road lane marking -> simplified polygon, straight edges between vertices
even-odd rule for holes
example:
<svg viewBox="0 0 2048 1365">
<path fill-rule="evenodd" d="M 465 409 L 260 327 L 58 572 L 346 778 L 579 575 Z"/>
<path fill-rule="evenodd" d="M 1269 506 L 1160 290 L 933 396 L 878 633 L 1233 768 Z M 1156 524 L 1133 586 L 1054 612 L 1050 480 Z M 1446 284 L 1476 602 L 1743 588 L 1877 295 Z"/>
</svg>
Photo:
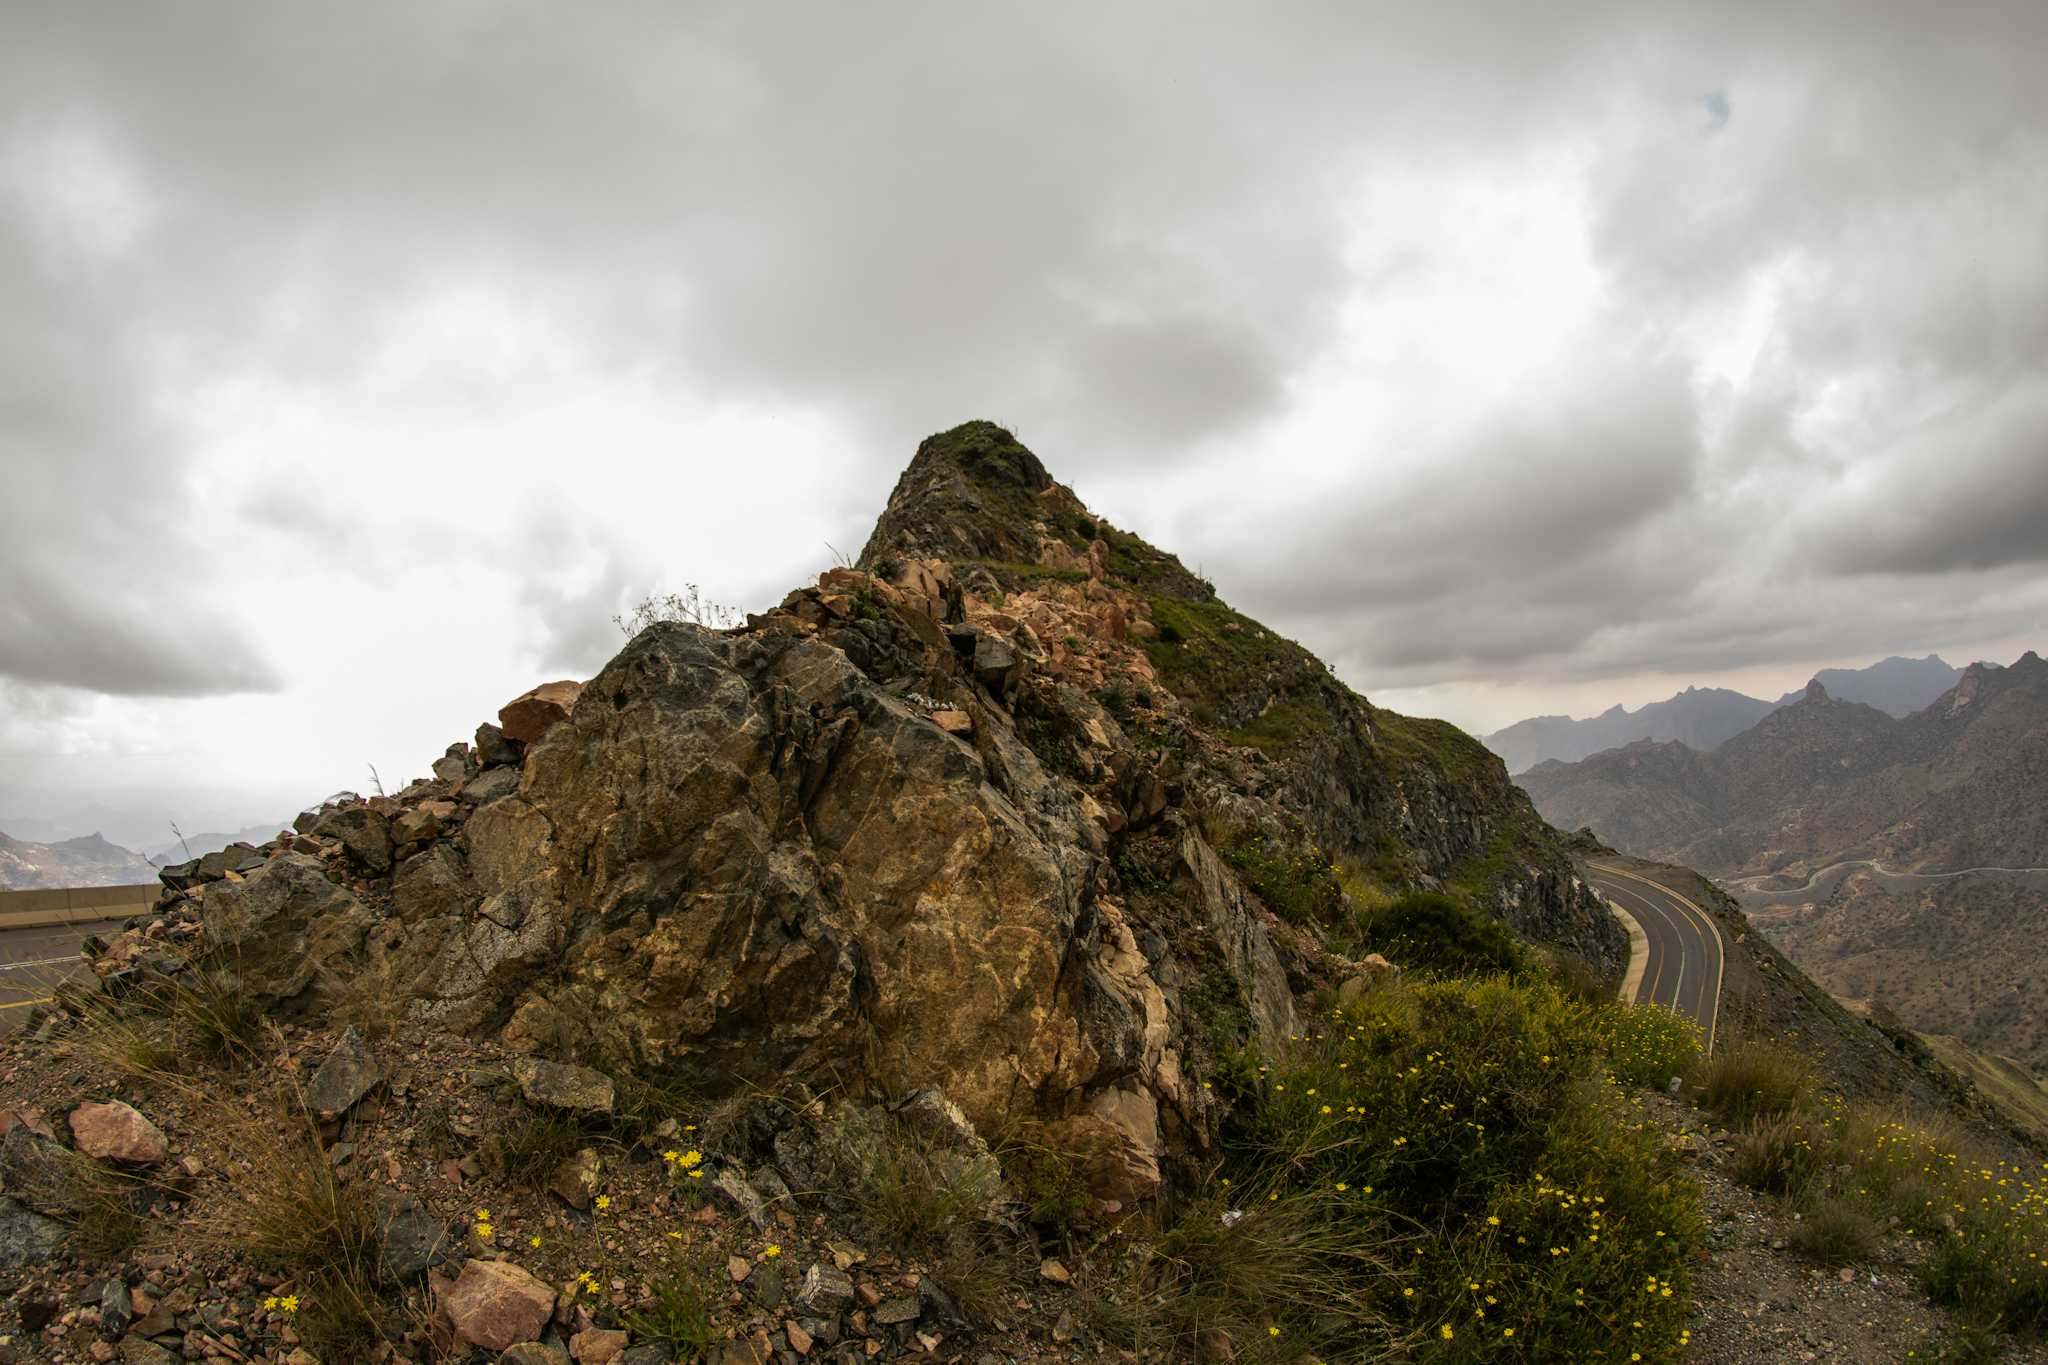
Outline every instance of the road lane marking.
<svg viewBox="0 0 2048 1365">
<path fill-rule="evenodd" d="M 26 1008 L 41 1004 L 47 1003 L 55 998 L 52 996 L 43 996 L 15 1002 L 0 1003 L 0 1011 Z"/>
<path fill-rule="evenodd" d="M 38 967 L 78 963 L 83 960 L 77 955 L 71 955 L 39 959 L 7 962 L 0 962 L 0 971 L 7 971 Z"/>
<path fill-rule="evenodd" d="M 1646 876 L 1623 869 L 1589 860 L 1587 864 L 1610 874 L 1627 878 L 1655 889 L 1697 918 L 1696 924 L 1704 924 L 1713 934 L 1717 951 L 1712 988 L 1712 1008 L 1706 1029 L 1705 1052 L 1711 1054 L 1717 1034 L 1722 986 L 1725 974 L 1726 944 L 1719 927 L 1711 915 L 1680 893 Z"/>
</svg>

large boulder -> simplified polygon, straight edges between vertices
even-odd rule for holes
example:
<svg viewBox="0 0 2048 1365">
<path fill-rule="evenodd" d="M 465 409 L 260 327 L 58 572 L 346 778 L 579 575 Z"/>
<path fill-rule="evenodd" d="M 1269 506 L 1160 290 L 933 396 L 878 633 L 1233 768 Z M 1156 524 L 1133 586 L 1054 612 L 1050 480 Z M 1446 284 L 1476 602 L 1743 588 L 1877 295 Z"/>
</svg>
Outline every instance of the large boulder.
<svg viewBox="0 0 2048 1365">
<path fill-rule="evenodd" d="M 322 860 L 299 853 L 284 853 L 237 881 L 216 883 L 208 886 L 202 912 L 206 943 L 236 963 L 243 991 L 265 1004 L 292 1000 L 312 990 L 323 994 L 346 979 L 358 960 L 376 916 L 354 894 L 329 879 Z"/>
</svg>

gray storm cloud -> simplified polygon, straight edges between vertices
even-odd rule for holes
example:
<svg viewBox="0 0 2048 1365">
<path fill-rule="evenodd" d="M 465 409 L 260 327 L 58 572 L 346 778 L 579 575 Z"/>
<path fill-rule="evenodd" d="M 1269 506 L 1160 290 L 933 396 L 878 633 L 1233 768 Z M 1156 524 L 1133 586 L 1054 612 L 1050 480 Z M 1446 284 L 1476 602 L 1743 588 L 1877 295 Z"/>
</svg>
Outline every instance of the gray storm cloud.
<svg viewBox="0 0 2048 1365">
<path fill-rule="evenodd" d="M 419 300 L 456 284 L 507 297 L 545 318 L 570 358 L 535 373 L 425 379 L 440 401 L 481 407 L 573 374 L 633 374 L 656 388 L 821 414 L 878 500 L 919 435 L 972 415 L 1013 421 L 1059 474 L 1209 570 L 1227 593 L 1329 653 L 1364 687 L 1559 680 L 1937 647 L 1963 613 L 2002 631 L 2039 622 L 2023 576 L 2044 557 L 2048 334 L 2048 102 L 2040 6 L 1446 5 L 887 7 L 389 5 L 78 5 L 0 10 L 0 674 L 20 684 L 129 696 L 195 696 L 281 688 L 305 661 L 238 611 L 232 557 L 193 509 L 349 582 L 385 589 L 486 560 L 527 624 L 535 666 L 589 666 L 653 558 L 601 524 L 534 523 L 520 490 L 491 488 L 488 451 L 448 450 L 479 488 L 453 535 L 424 519 L 395 557 L 390 534 L 332 510 L 346 454 L 310 469 L 285 448 L 231 487 L 198 478 L 206 434 L 180 399 L 249 376 L 352 413 L 377 403 L 388 338 Z M 1454 249 L 1469 228 L 1454 197 L 1424 209 L 1422 180 L 1508 171 L 1538 186 L 1544 156 L 1567 168 L 1585 234 L 1593 332 L 1518 385 L 1499 386 L 1475 353 L 1470 384 L 1414 397 L 1346 379 L 1347 348 L 1405 349 L 1378 321 L 1411 260 Z M 1369 433 L 1328 424 L 1302 447 L 1281 442 L 1309 395 L 1348 386 L 1397 418 Z M 1225 515 L 1243 484 L 1293 481 L 1280 532 Z M 1361 252 L 1386 215 L 1412 235 L 1399 260 Z M 1706 364 L 1707 333 L 1747 336 L 1743 357 Z M 676 536 L 717 509 L 679 504 Z"/>
</svg>

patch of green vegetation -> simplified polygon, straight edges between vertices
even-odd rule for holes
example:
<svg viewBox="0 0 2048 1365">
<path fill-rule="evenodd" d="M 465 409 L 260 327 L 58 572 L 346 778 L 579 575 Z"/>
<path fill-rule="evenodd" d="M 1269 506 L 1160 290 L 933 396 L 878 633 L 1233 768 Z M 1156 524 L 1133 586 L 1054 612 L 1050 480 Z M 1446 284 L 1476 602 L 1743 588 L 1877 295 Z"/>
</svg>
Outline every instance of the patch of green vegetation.
<svg viewBox="0 0 2048 1365">
<path fill-rule="evenodd" d="M 1321 707 L 1311 703 L 1297 700 L 1281 703 L 1270 708 L 1254 719 L 1250 725 L 1228 732 L 1234 743 L 1257 748 L 1273 757 L 1285 757 L 1309 739 L 1330 732 L 1329 716 Z"/>
<path fill-rule="evenodd" d="M 1296 923 L 1332 923 L 1343 898 L 1336 864 L 1312 844 L 1292 844 L 1270 839 L 1255 831 L 1238 831 L 1225 837 L 1217 849 L 1226 862 L 1242 874 L 1249 887 L 1281 917 Z"/>
<path fill-rule="evenodd" d="M 1316 691 L 1327 679 L 1321 665 L 1308 651 L 1215 600 L 1190 601 L 1156 593 L 1149 599 L 1157 636 L 1145 644 L 1147 657 L 1163 685 L 1185 701 L 1199 722 L 1232 731 L 1239 742 L 1289 749 L 1312 735 L 1336 729 L 1330 701 Z"/>
<path fill-rule="evenodd" d="M 1444 975 L 1475 975 L 1499 972 L 1518 973 L 1528 969 L 1527 956 L 1499 920 L 1481 914 L 1463 900 L 1442 893 L 1412 892 L 1360 913 L 1357 934 L 1367 950 L 1378 951 L 1402 967 Z"/>
<path fill-rule="evenodd" d="M 1505 782 L 1505 769 L 1498 757 L 1477 740 L 1450 723 L 1439 719 L 1407 717 L 1374 707 L 1371 720 L 1380 737 L 1382 750 L 1397 767 L 1428 767 L 1458 783 L 1471 783 L 1493 778 Z"/>
<path fill-rule="evenodd" d="M 1103 539 L 1108 548 L 1107 574 L 1135 591 L 1190 603 L 1213 603 L 1215 598 L 1214 584 L 1187 569 L 1176 556 L 1157 549 L 1136 536 L 1107 525 L 1100 525 L 1094 538 Z"/>
<path fill-rule="evenodd" d="M 1391 1355 L 1434 1360 L 1577 1360 L 1610 1357 L 1617 1341 L 1647 1360 L 1675 1359 L 1685 1337 L 1691 1254 L 1702 1238 L 1696 1191 L 1679 1160 L 1612 1082 L 1597 1012 L 1539 980 L 1492 979 L 1383 984 L 1278 1057 L 1245 1056 L 1216 1082 L 1231 1107 L 1219 1208 L 1200 1204 L 1153 1244 L 1155 1291 L 1174 1287 L 1204 1298 L 1248 1360 L 1351 1358 L 1360 1339 L 1387 1343 Z"/>
</svg>

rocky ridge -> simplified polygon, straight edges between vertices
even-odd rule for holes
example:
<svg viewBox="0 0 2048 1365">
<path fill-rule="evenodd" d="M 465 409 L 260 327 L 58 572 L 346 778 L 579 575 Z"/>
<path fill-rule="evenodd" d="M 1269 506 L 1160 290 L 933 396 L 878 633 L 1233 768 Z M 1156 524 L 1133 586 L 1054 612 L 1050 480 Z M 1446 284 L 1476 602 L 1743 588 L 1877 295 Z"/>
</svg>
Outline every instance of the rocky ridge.
<svg viewBox="0 0 2048 1365">
<path fill-rule="evenodd" d="M 670 621 L 643 631 L 593 679 L 535 688 L 396 795 L 339 801 L 302 815 L 291 832 L 165 869 L 156 912 L 90 952 L 103 996 L 128 997 L 180 976 L 195 957 L 233 962 L 240 992 L 285 1025 L 328 1036 L 339 1019 L 381 1013 L 407 1036 L 475 1049 L 544 1108 L 637 1077 L 754 1112 L 700 1168 L 731 1214 L 757 1227 L 834 1165 L 826 1138 L 923 1095 L 947 1144 L 972 1164 L 985 1136 L 1021 1122 L 1084 1160 L 1087 1197 L 1111 1211 L 1148 1198 L 1201 1160 L 1220 1120 L 1204 1081 L 1224 1049 L 1285 1043 L 1310 995 L 1358 976 L 1370 945 L 1346 934 L 1354 899 L 1407 888 L 1451 889 L 1545 947 L 1611 974 L 1626 951 L 1619 930 L 1497 760 L 1455 729 L 1373 708 L 1305 651 L 1230 609 L 1176 560 L 1096 518 L 1005 430 L 974 422 L 923 443 L 858 560 L 729 631 Z M 352 1144 L 350 1112 L 387 1069 L 345 1035 L 309 1079 L 331 1142 Z M 541 1294 L 503 1269 L 480 1269 L 437 1293 L 444 1318 L 480 1303 L 505 1307 L 467 1341 L 526 1333 Z M 31 1048 L 59 1042 L 93 1010 L 72 995 L 25 1030 Z M 746 1108 L 748 1094 L 795 1095 L 831 1118 L 809 1128 Z M 932 1307 L 917 1304 L 882 1341 L 903 1346 Z M 794 1359 L 817 1334 L 801 1324 L 770 1345 Z M 551 1183 L 569 1205 L 594 1187 L 571 1173 Z M 567 1088 L 535 1085 L 546 1067 L 569 1068 Z"/>
</svg>

